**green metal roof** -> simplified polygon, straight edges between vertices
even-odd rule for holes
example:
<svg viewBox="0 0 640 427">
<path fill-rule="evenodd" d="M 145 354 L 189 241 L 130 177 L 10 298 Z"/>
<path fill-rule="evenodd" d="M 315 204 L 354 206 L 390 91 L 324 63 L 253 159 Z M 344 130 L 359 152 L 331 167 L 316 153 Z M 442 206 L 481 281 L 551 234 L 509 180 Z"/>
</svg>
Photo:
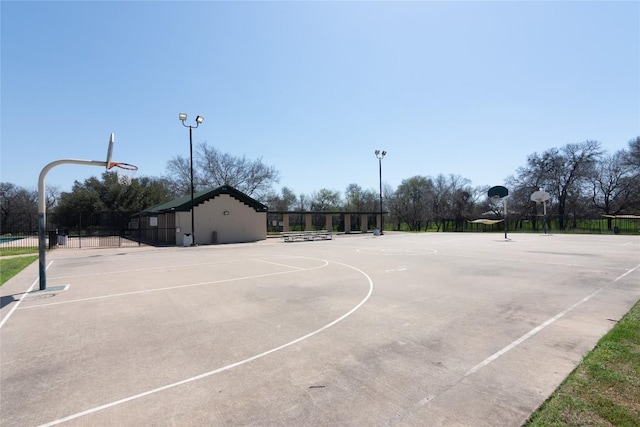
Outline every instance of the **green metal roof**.
<svg viewBox="0 0 640 427">
<path fill-rule="evenodd" d="M 216 188 L 194 193 L 193 200 L 194 207 L 222 194 L 227 194 L 252 208 L 257 212 L 267 212 L 267 206 L 230 186 L 221 186 Z M 138 213 L 141 216 L 146 214 L 159 213 L 171 211 L 177 211 L 186 212 L 190 211 L 191 203 L 191 194 L 186 195 L 173 200 L 150 207 Z"/>
</svg>

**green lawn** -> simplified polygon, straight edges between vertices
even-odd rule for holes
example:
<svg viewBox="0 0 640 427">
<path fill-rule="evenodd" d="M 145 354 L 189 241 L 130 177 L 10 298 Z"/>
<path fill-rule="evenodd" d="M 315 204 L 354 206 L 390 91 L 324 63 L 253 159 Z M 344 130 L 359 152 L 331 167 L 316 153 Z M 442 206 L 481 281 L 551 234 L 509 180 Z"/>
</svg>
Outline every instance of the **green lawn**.
<svg viewBox="0 0 640 427">
<path fill-rule="evenodd" d="M 0 258 L 0 287 L 11 278 L 17 274 L 29 265 L 38 259 L 38 255 L 29 255 L 27 256 L 23 256 L 11 258 Z"/>
<path fill-rule="evenodd" d="M 0 257 L 6 256 L 10 256 L 28 254 L 38 254 L 38 248 L 19 248 L 17 249 L 4 249 L 0 250 Z"/>
<path fill-rule="evenodd" d="M 548 400 L 530 418 L 525 426 L 614 426 L 623 427 L 640 426 L 640 302 L 638 302 L 614 328 L 600 340 L 595 349 L 586 355 L 582 362 L 565 380 Z"/>
</svg>

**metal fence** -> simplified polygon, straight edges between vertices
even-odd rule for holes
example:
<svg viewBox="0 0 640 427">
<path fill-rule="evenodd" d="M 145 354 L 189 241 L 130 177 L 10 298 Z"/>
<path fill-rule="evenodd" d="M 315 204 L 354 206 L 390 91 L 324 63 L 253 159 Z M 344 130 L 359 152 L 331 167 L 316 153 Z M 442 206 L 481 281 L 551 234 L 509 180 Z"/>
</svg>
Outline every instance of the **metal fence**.
<svg viewBox="0 0 640 427">
<path fill-rule="evenodd" d="M 45 235 L 46 246 L 50 249 L 65 248 L 131 247 L 141 245 L 140 240 L 136 238 L 135 232 L 132 228 L 131 214 L 124 212 L 106 212 L 100 214 L 87 216 L 75 215 L 62 217 L 55 214 L 47 216 L 47 229 Z M 4 226 L 0 233 L 0 251 L 5 250 L 37 248 L 39 244 L 38 237 L 37 214 L 24 214 L 15 217 L 8 221 L 3 221 Z"/>
<path fill-rule="evenodd" d="M 175 241 L 175 227 L 162 224 L 158 227 L 147 227 L 130 213 L 116 212 L 106 212 L 96 215 L 87 216 L 75 215 L 68 217 L 59 217 L 54 214 L 47 217 L 46 245 L 48 249 L 127 247 L 146 245 L 163 246 L 181 244 Z M 560 228 L 558 218 L 548 217 L 546 223 L 546 232 L 552 233 L 626 234 L 631 236 L 640 234 L 640 219 L 600 218 L 571 218 L 564 221 L 564 228 Z M 15 218 L 11 221 L 2 221 L 3 227 L 0 231 L 0 251 L 18 249 L 38 248 L 37 214 L 29 214 Z M 490 224 L 471 223 L 465 220 L 447 221 L 446 227 L 441 227 L 439 231 L 478 232 L 491 232 L 500 233 L 504 231 L 504 223 Z M 523 233 L 541 233 L 545 231 L 545 224 L 540 216 L 530 218 L 508 218 L 508 232 Z M 303 218 L 292 217 L 292 229 L 304 229 Z M 267 229 L 279 229 L 276 217 L 268 217 Z M 386 229 L 402 230 L 405 228 L 385 219 Z M 340 232 L 341 221 L 335 217 L 334 227 Z M 432 222 L 429 227 L 429 231 L 436 231 Z"/>
</svg>

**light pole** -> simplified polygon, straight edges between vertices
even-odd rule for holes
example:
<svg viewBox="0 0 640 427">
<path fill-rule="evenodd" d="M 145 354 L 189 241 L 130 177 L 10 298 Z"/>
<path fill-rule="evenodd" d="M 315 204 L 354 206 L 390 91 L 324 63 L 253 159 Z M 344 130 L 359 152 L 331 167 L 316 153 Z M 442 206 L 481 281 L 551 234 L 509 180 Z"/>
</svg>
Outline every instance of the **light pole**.
<svg viewBox="0 0 640 427">
<path fill-rule="evenodd" d="M 194 217 L 194 191 L 193 168 L 193 153 L 192 134 L 192 130 L 198 127 L 204 120 L 202 116 L 197 116 L 195 120 L 196 124 L 195 126 L 187 125 L 184 123 L 187 118 L 187 113 L 179 113 L 179 119 L 185 127 L 189 127 L 190 153 L 190 176 L 191 198 L 191 231 L 192 241 L 191 246 L 196 246 L 195 234 Z"/>
<path fill-rule="evenodd" d="M 379 196 L 380 194 L 380 235 L 383 235 L 384 224 L 383 217 L 383 210 L 382 187 L 382 175 L 381 162 L 387 153 L 386 151 L 382 151 L 377 148 L 374 152 L 379 161 L 379 175 L 380 191 Z"/>
</svg>

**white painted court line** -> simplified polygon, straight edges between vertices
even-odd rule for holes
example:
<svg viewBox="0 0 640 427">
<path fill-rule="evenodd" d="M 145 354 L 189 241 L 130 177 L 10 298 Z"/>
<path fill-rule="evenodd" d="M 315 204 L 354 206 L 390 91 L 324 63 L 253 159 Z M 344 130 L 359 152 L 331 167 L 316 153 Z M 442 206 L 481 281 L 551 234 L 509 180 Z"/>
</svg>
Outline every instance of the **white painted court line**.
<svg viewBox="0 0 640 427">
<path fill-rule="evenodd" d="M 11 309 L 7 315 L 0 321 L 0 329 L 5 324 L 23 300 L 32 290 L 35 287 L 36 283 L 39 283 L 39 277 L 34 280 L 34 281 L 31 286 L 30 286 L 26 292 L 24 292 L 18 301 Z M 45 267 L 45 271 L 52 265 L 54 261 L 52 261 Z"/>
<path fill-rule="evenodd" d="M 536 334 L 559 319 L 563 317 L 577 307 L 588 301 L 605 289 L 608 286 L 603 286 L 581 300 L 541 324 L 502 349 L 492 355 L 477 365 L 472 368 L 464 374 L 464 377 L 469 376 L 511 350 L 532 336 Z"/>
<path fill-rule="evenodd" d="M 608 283 L 576 303 L 549 319 L 489 357 L 466 372 L 462 377 L 457 379 L 447 387 L 446 392 L 464 379 L 481 369 L 505 354 L 529 338 L 555 322 L 573 310 L 591 299 L 608 287 L 612 283 Z M 400 422 L 412 413 L 431 402 L 431 401 L 438 396 L 428 395 L 409 408 L 401 412 L 393 419 L 389 421 L 386 425 L 391 426 Z M 640 264 L 617 277 L 611 282 L 614 283 L 636 270 L 640 268 Z"/>
<path fill-rule="evenodd" d="M 88 415 L 125 403 L 189 383 L 235 368 L 271 354 L 303 341 L 316 335 L 335 325 L 350 316 L 362 306 L 371 296 L 373 289 L 373 281 L 368 275 L 358 268 L 345 264 L 337 262 L 332 263 L 341 265 L 354 270 L 363 275 L 369 283 L 369 289 L 365 297 L 355 306 L 350 310 L 335 320 L 316 330 L 287 343 L 251 357 L 202 374 L 137 394 L 80 412 L 41 425 L 38 427 L 47 427 L 56 425 Z M 328 264 L 328 261 L 323 260 Z"/>
<path fill-rule="evenodd" d="M 160 270 L 165 270 L 170 271 L 175 270 L 188 269 L 199 266 L 207 266 L 224 264 L 242 262 L 246 260 L 233 260 L 221 262 L 194 263 L 192 264 L 166 265 L 154 267 L 136 269 L 118 270 L 113 271 L 90 273 L 73 275 L 49 277 L 52 279 L 61 279 L 82 277 L 99 276 L 114 274 L 125 274 L 137 272 Z"/>
<path fill-rule="evenodd" d="M 259 259 L 250 259 L 253 261 L 269 264 L 294 269 L 301 271 L 303 271 L 306 269 L 305 268 L 278 263 L 273 262 Z"/>
<path fill-rule="evenodd" d="M 629 270 L 625 273 L 615 279 L 614 282 L 616 282 L 620 280 L 621 279 L 639 268 L 640 268 L 640 264 L 635 267 Z"/>
<path fill-rule="evenodd" d="M 326 267 L 328 263 L 327 261 L 322 265 L 299 270 L 293 270 L 249 276 L 211 281 L 187 284 L 160 288 L 148 289 L 123 293 L 112 294 L 93 297 L 82 298 L 71 300 L 56 302 L 35 305 L 21 308 L 21 310 L 44 308 L 52 306 L 66 304 L 111 298 L 141 294 L 173 290 L 222 283 L 238 281 L 264 277 L 294 273 L 302 271 L 309 271 Z"/>
<path fill-rule="evenodd" d="M 606 284 L 600 288 L 576 303 L 541 324 L 513 342 L 489 357 L 469 370 L 464 376 L 467 377 L 506 353 L 529 338 L 542 330 L 567 314 L 576 308 L 588 301 L 608 287 L 611 284 Z M 640 267 L 640 264 L 613 280 L 614 283 L 626 276 Z"/>
</svg>

